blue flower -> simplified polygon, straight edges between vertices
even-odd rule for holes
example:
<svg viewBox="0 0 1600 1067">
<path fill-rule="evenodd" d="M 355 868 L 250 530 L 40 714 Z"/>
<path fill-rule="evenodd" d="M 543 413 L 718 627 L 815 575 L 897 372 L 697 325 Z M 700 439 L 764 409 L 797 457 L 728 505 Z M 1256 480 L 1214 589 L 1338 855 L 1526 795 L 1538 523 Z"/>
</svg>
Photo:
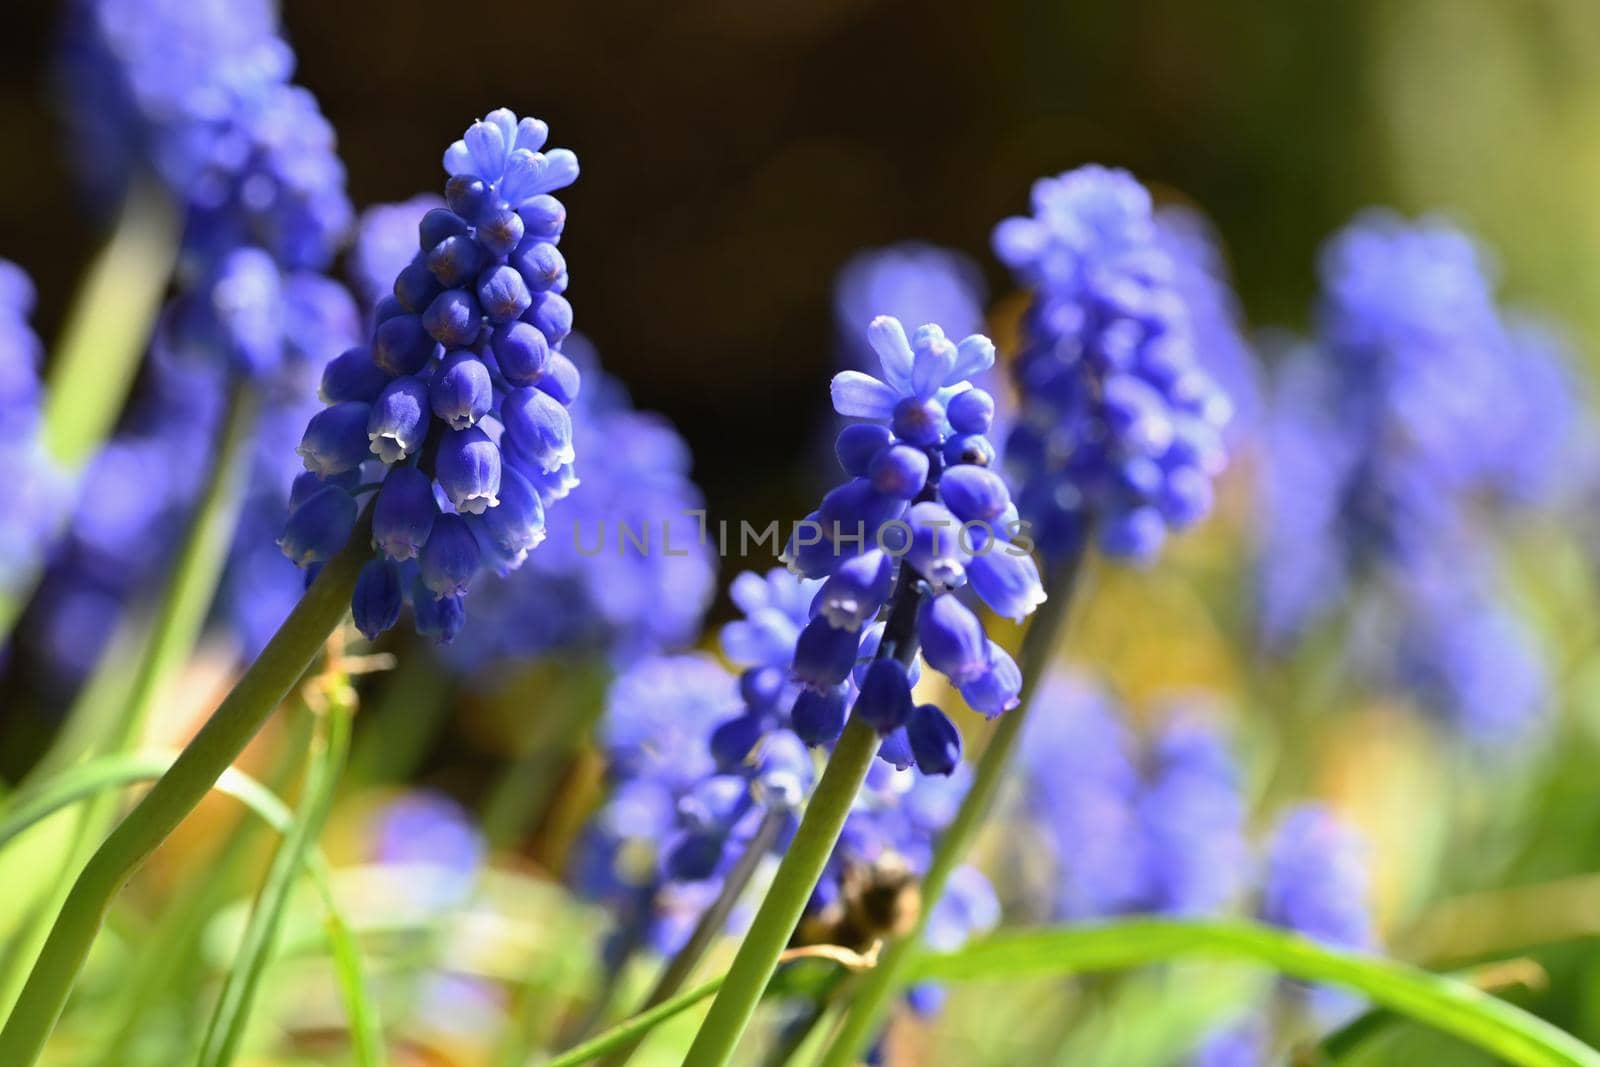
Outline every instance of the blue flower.
<svg viewBox="0 0 1600 1067">
<path fill-rule="evenodd" d="M 302 503 L 326 483 L 312 474 L 296 481 L 301 465 L 293 450 L 309 416 L 316 411 L 315 386 L 331 357 L 356 341 L 360 314 L 347 291 L 323 275 L 288 271 L 274 285 L 245 291 L 273 293 L 277 305 L 268 312 L 234 304 L 236 315 L 216 316 L 203 289 L 187 292 L 167 308 L 152 342 L 146 373 L 113 438 L 85 469 L 75 510 L 32 610 L 34 638 L 54 680 L 69 686 L 95 662 L 124 606 L 150 593 L 169 562 L 207 472 L 193 457 L 211 453 L 220 424 L 226 376 L 241 370 L 228 354 L 234 338 L 248 338 L 266 371 L 252 378 L 251 387 L 259 398 L 239 516 L 211 620 L 243 657 L 257 654 L 303 593 L 304 577 L 276 546 L 288 502 Z M 218 327 L 229 321 L 271 325 L 270 330 L 223 330 Z M 337 483 L 353 487 L 353 471 L 334 477 Z"/>
<path fill-rule="evenodd" d="M 66 508 L 65 478 L 46 453 L 40 439 L 42 390 L 39 376 L 43 348 L 28 322 L 33 307 L 34 290 L 26 274 L 12 263 L 0 259 L 0 453 L 7 463 L 9 503 L 0 519 L 0 591 L 10 591 L 40 564 L 46 542 L 58 525 Z"/>
<path fill-rule="evenodd" d="M 1212 480 L 1226 463 L 1221 433 L 1231 414 L 1229 401 L 1198 363 L 1195 328 L 1175 261 L 1164 246 L 1147 191 L 1126 172 L 1089 166 L 1034 183 L 1031 216 L 1006 219 L 994 231 L 995 252 L 1034 296 L 1024 322 L 1025 346 L 1014 364 L 1020 409 L 1005 452 L 1019 483 L 1018 505 L 1046 559 L 1063 558 L 1081 548 L 1092 525 L 1106 553 L 1141 561 L 1154 558 L 1170 530 L 1189 526 L 1210 511 Z"/>
<path fill-rule="evenodd" d="M 437 603 L 413 606 L 421 628 L 448 642 L 460 628 L 463 597 L 479 570 L 514 571 L 544 535 L 545 507 L 574 488 L 571 406 L 579 392 L 580 374 L 560 349 L 571 327 L 571 311 L 563 296 L 565 273 L 553 282 L 541 267 L 524 279 L 522 263 L 545 263 L 536 246 L 558 242 L 566 213 L 550 194 L 576 180 L 576 158 L 567 150 L 540 151 L 547 136 L 543 124 L 501 109 L 476 124 L 446 154 L 446 206 L 429 209 L 417 223 L 418 251 L 395 275 L 393 294 L 375 309 L 370 344 L 341 355 L 336 376 L 323 379 L 330 405 L 311 419 L 300 448 L 308 470 L 325 477 L 364 467 L 360 483 L 344 491 L 363 494 L 379 484 L 373 531 L 381 550 L 399 563 L 416 555 L 421 577 L 409 589 Z M 529 332 L 540 334 L 542 359 L 537 367 L 522 367 L 521 385 L 498 375 L 496 337 Z M 371 400 L 363 399 L 381 375 L 390 379 Z M 508 482 L 511 506 L 502 510 L 501 489 Z M 396 477 L 407 483 L 386 494 L 387 483 Z M 426 496 L 435 495 L 436 519 L 428 510 Z M 423 493 L 419 475 L 438 489 Z"/>
<path fill-rule="evenodd" d="M 868 342 L 878 356 L 882 377 L 849 370 L 835 376 L 831 390 L 837 413 L 879 423 L 847 426 L 840 432 L 835 453 L 850 480 L 827 493 L 817 510 L 796 528 L 782 558 L 804 578 L 827 578 L 793 644 L 793 676 L 816 695 L 806 698 L 799 727 L 807 742 L 830 743 L 843 723 L 836 705 L 849 696 L 846 677 L 866 652 L 865 637 L 899 581 L 925 599 L 918 614 L 917 638 L 926 660 L 949 677 L 976 710 L 991 716 L 1016 705 L 1021 678 L 1010 658 L 987 637 L 973 613 L 949 595 L 967 583 L 969 566 L 982 573 L 971 589 L 996 610 L 1020 619 L 1044 601 L 1042 583 L 1004 481 L 987 467 L 995 455 L 984 436 L 995 414 L 993 399 L 969 381 L 994 365 L 994 345 L 980 334 L 953 343 L 937 325 L 923 325 L 909 338 L 898 319 L 880 315 L 867 327 Z M 919 746 L 945 774 L 958 734 L 939 708 L 929 706 L 916 722 Z M 865 710 L 884 737 L 894 737 L 909 722 L 912 703 L 890 698 L 881 678 Z M 897 759 L 912 757 L 908 739 L 889 751 Z M 982 561 L 989 554 L 1004 554 L 1006 561 Z"/>
<path fill-rule="evenodd" d="M 1469 235 L 1437 220 L 1409 221 L 1377 212 L 1361 216 L 1332 239 L 1324 251 L 1316 336 L 1281 362 L 1264 433 L 1259 629 L 1279 649 L 1290 646 L 1343 609 L 1395 622 L 1392 632 L 1351 647 L 1354 666 L 1394 687 L 1474 740 L 1499 744 L 1535 724 L 1544 698 L 1546 668 L 1524 622 L 1497 595 L 1496 523 L 1557 503 L 1562 473 L 1543 478 L 1533 469 L 1579 471 L 1590 467 L 1592 428 L 1573 403 L 1562 358 L 1548 335 L 1507 323 L 1495 297 L 1492 264 Z"/>
<path fill-rule="evenodd" d="M 391 294 L 396 276 L 406 269 L 416 256 L 419 224 L 429 212 L 446 206 L 443 198 L 433 194 L 422 194 L 402 202 L 376 205 L 363 210 L 357 221 L 354 241 L 349 253 L 347 269 L 350 283 L 367 307 L 372 307 Z"/>
<path fill-rule="evenodd" d="M 59 81 L 73 134 L 73 149 L 89 183 L 115 198 L 129 173 L 152 168 L 187 212 L 183 247 L 191 269 L 203 273 L 210 262 L 245 244 L 263 247 L 286 269 L 324 269 L 336 253 L 352 217 L 332 131 L 310 93 L 288 82 L 294 56 L 279 34 L 275 5 L 252 0 L 236 4 L 205 0 L 81 0 L 70 10 Z"/>
<path fill-rule="evenodd" d="M 1222 735 L 1198 707 L 1182 706 L 1168 710 L 1151 742 L 1142 747 L 1122 723 L 1110 697 L 1081 678 L 1055 674 L 1036 697 L 1040 714 L 1031 722 L 1021 750 L 1028 781 L 1024 808 L 1030 830 L 1047 846 L 1048 864 L 1023 863 L 1023 884 L 1035 887 L 1027 895 L 1045 899 L 1047 913 L 1063 919 L 1086 919 L 1126 913 L 1215 914 L 1239 895 L 1247 872 L 1248 851 L 1244 835 L 1245 813 L 1237 767 Z"/>
</svg>

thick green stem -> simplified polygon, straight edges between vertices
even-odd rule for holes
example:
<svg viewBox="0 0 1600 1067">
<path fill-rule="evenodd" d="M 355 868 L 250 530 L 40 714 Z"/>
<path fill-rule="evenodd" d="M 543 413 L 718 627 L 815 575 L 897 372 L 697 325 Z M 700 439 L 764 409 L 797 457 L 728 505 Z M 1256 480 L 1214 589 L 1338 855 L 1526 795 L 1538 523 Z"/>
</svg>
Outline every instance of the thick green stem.
<svg viewBox="0 0 1600 1067">
<path fill-rule="evenodd" d="M 1068 618 L 1082 558 L 1081 553 L 1052 569 L 1047 584 L 1049 597 L 1032 622 L 1023 640 L 1019 664 L 1023 678 L 1022 703 L 1001 717 L 979 761 L 971 787 L 951 824 L 941 835 L 922 883 L 922 908 L 911 931 L 888 946 L 875 968 L 863 975 L 847 999 L 850 1004 L 844 1021 L 831 1043 L 819 1067 L 848 1067 L 862 1057 L 888 1010 L 893 997 L 903 982 L 906 964 L 918 949 L 927 919 L 943 892 L 950 876 L 966 856 L 996 797 L 1025 724 L 1037 685 L 1058 644 Z"/>
<path fill-rule="evenodd" d="M 226 771 L 304 672 L 346 612 L 361 565 L 370 555 L 370 518 L 364 518 L 343 550 L 331 560 L 261 654 L 167 772 L 94 853 L 70 891 L 17 1004 L 0 1033 L 0 1062 L 10 1067 L 28 1067 L 35 1063 L 62 1009 L 113 897 L 138 867 L 202 800 L 213 784 Z"/>
<path fill-rule="evenodd" d="M 763 859 L 771 849 L 787 818 L 785 811 L 773 810 L 768 812 L 726 878 L 717 898 L 701 916 L 689 938 L 664 970 L 639 1012 L 647 1011 L 667 1001 L 677 993 L 709 947 L 726 928 L 729 916 Z M 644 1039 L 642 1035 L 639 1039 L 628 1043 L 604 1060 L 604 1067 L 622 1067 Z"/>
<path fill-rule="evenodd" d="M 702 1026 L 684 1063 L 697 1067 L 720 1067 L 730 1060 L 820 878 L 881 742 L 875 730 L 854 716 L 845 729 L 806 808 L 805 815 Z"/>
<path fill-rule="evenodd" d="M 143 644 L 132 681 L 111 689 L 101 671 L 114 671 L 127 665 L 109 655 L 73 706 L 58 743 L 67 749 L 82 746 L 82 752 L 46 756 L 46 764 L 124 752 L 136 741 L 167 682 L 195 646 L 219 582 L 237 522 L 240 494 L 259 405 L 248 386 L 239 382 L 230 391 L 214 459 Z M 0 1011 L 11 1004 L 25 968 L 32 963 L 48 925 L 60 906 L 65 889 L 114 820 L 118 799 L 113 793 L 96 796 L 70 823 L 61 823 L 52 841 L 42 842 L 30 862 L 35 870 L 57 872 L 30 919 L 18 931 L 0 969 Z"/>
</svg>

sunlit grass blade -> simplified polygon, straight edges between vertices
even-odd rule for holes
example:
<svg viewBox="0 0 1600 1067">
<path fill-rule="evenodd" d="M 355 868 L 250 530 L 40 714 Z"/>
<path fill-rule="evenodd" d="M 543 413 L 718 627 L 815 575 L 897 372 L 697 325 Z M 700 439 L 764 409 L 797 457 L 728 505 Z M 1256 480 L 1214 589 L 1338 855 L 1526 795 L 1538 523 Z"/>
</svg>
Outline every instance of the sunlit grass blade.
<svg viewBox="0 0 1600 1067">
<path fill-rule="evenodd" d="M 177 752 L 114 755 L 70 769 L 22 795 L 14 796 L 9 810 L 0 819 L 0 848 L 51 814 L 105 792 L 161 778 L 177 759 Z M 307 849 L 300 857 L 327 914 L 326 930 L 339 988 L 342 992 L 358 1063 L 380 1065 L 383 1061 L 381 1033 L 375 1001 L 364 973 L 357 943 L 333 893 L 329 870 L 319 850 Z M 288 834 L 296 816 L 277 795 L 250 776 L 230 766 L 217 780 L 212 789 L 237 800 L 279 834 Z"/>
<path fill-rule="evenodd" d="M 1101 924 L 1000 933 L 950 953 L 921 956 L 907 968 L 912 980 L 956 981 L 1069 975 L 1083 972 L 1118 969 L 1188 958 L 1252 960 L 1291 978 L 1347 988 L 1394 1012 L 1453 1035 L 1520 1067 L 1600 1067 L 1600 1053 L 1545 1021 L 1460 980 L 1427 972 L 1382 957 L 1330 947 L 1278 929 L 1239 920 L 1132 919 Z"/>
<path fill-rule="evenodd" d="M 178 219 L 166 196 L 145 185 L 132 189 L 119 217 L 115 232 L 90 268 L 74 300 L 48 371 L 43 437 L 50 455 L 70 471 L 78 471 L 105 439 L 120 412 L 155 323 L 176 257 L 179 237 Z"/>
<path fill-rule="evenodd" d="M 625 1020 L 545 1063 L 543 1067 L 576 1067 L 612 1052 L 630 1047 L 643 1039 L 652 1029 L 714 995 L 722 988 L 729 974 L 724 974 Z M 875 961 L 875 956 L 863 957 L 849 950 L 828 945 L 790 949 L 779 955 L 779 964 L 801 959 L 825 959 L 851 970 L 869 969 Z"/>
<path fill-rule="evenodd" d="M 300 805 L 273 858 L 253 908 L 236 957 L 223 986 L 200 1049 L 199 1067 L 222 1067 L 234 1061 L 261 981 L 270 961 L 290 894 L 331 808 L 334 792 L 348 752 L 353 707 L 349 701 L 340 699 L 321 714 L 313 743 Z"/>
</svg>

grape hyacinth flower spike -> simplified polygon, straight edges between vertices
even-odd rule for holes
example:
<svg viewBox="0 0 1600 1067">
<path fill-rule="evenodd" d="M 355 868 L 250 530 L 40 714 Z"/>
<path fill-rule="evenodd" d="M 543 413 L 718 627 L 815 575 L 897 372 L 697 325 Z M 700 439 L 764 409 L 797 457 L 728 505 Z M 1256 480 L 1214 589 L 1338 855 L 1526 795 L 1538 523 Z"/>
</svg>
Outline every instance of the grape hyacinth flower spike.
<svg viewBox="0 0 1600 1067">
<path fill-rule="evenodd" d="M 475 124 L 445 152 L 445 204 L 425 212 L 418 226 L 418 251 L 393 280 L 393 293 L 378 302 L 368 344 L 347 351 L 330 364 L 321 384 L 326 407 L 310 420 L 299 449 L 307 467 L 280 545 L 297 562 L 309 566 L 327 559 L 356 528 L 359 497 L 369 494 L 374 552 L 352 601 L 358 625 L 370 639 L 396 623 L 404 600 L 412 603 L 417 631 L 450 642 L 464 621 L 463 596 L 480 571 L 510 572 L 544 539 L 544 508 L 574 487 L 571 406 L 579 391 L 580 373 L 560 349 L 572 326 L 565 262 L 557 248 L 565 222 L 565 207 L 552 194 L 577 179 L 578 161 L 567 149 L 545 149 L 546 125 L 501 108 Z"/>
<path fill-rule="evenodd" d="M 1005 453 L 1019 484 L 1018 503 L 1047 561 L 1080 552 L 1094 524 L 1099 546 L 1107 555 L 1144 562 L 1154 559 L 1169 531 L 1189 526 L 1210 512 L 1213 480 L 1226 463 L 1222 431 L 1231 416 L 1231 403 L 1198 364 L 1193 325 L 1175 264 L 1162 240 L 1148 190 L 1126 172 L 1091 165 L 1034 184 L 1032 216 L 1007 219 L 994 232 L 995 253 L 1034 294 L 1024 322 L 1025 343 L 1014 367 L 1021 407 Z"/>
<path fill-rule="evenodd" d="M 795 639 L 790 679 L 803 687 L 790 712 L 797 734 L 810 743 L 832 744 L 832 752 L 778 871 L 688 1056 L 691 1063 L 728 1063 L 818 883 L 861 788 L 880 754 L 930 775 L 949 776 L 960 768 L 960 734 L 936 705 L 915 703 L 911 689 L 919 655 L 960 689 L 968 704 L 991 717 L 1017 705 L 1023 680 L 1016 664 L 985 632 L 973 610 L 955 598 L 964 585 L 998 612 L 1020 619 L 1045 600 L 1040 579 L 1005 482 L 989 468 L 996 453 L 985 435 L 993 421 L 994 399 L 969 380 L 995 365 L 994 345 L 978 333 L 954 343 L 937 325 L 923 325 L 909 337 L 898 319 L 880 315 L 868 327 L 868 341 L 881 362 L 882 377 L 849 370 L 834 377 L 831 394 L 838 414 L 872 421 L 847 426 L 838 436 L 835 452 L 850 480 L 827 494 L 816 512 L 797 526 L 782 558 L 804 578 L 824 580 Z M 849 716 L 838 715 L 855 685 L 859 687 Z M 871 625 L 887 604 L 882 626 Z"/>
<path fill-rule="evenodd" d="M 1042 588 L 1034 575 L 972 573 L 972 586 L 992 604 L 998 595 L 1018 608 L 1049 590 L 1051 601 L 1026 631 L 1018 666 L 1006 658 L 1003 670 L 977 675 L 960 686 L 969 703 L 1018 704 L 1020 689 L 1033 686 L 1056 649 L 1080 564 L 1092 537 L 1106 556 L 1144 563 L 1155 559 L 1169 531 L 1193 525 L 1211 509 L 1213 480 L 1226 464 L 1223 430 L 1231 415 L 1231 403 L 1197 363 L 1194 325 L 1180 273 L 1160 232 L 1149 192 L 1126 172 L 1092 165 L 1035 183 L 1032 215 L 1004 220 L 994 231 L 993 248 L 1033 297 L 1023 321 L 1023 347 L 1013 367 L 1018 403 L 1004 456 L 1017 488 L 1016 506 L 1000 513 L 1021 520 L 1046 569 Z M 938 847 L 922 884 L 925 898 L 936 901 L 964 856 L 1008 772 L 1029 708 L 1025 702 L 996 726 L 977 768 L 974 786 Z M 877 1031 L 923 930 L 922 923 L 891 946 L 863 982 L 821 1063 L 833 1067 L 855 1062 Z M 982 476 L 954 467 L 941 490 L 956 514 L 991 511 L 1001 502 Z M 936 665 L 956 678 L 971 668 L 964 620 L 949 619 Z M 977 402 L 951 396 L 951 422 L 974 416 L 964 406 Z M 866 403 L 888 398 L 857 389 Z"/>
<path fill-rule="evenodd" d="M 802 577 L 825 579 L 795 646 L 793 674 L 808 692 L 796 703 L 795 727 L 809 743 L 829 743 L 839 735 L 844 716 L 815 717 L 818 709 L 842 706 L 852 672 L 860 674 L 856 711 L 928 773 L 949 774 L 959 759 L 959 734 L 937 706 L 913 704 L 909 696 L 915 652 L 959 689 L 970 706 L 992 718 L 1017 704 L 1021 678 L 1011 657 L 988 637 L 976 613 L 954 592 L 965 587 L 997 613 L 1017 620 L 1031 614 L 1046 598 L 1006 481 L 990 468 L 995 452 L 987 437 L 996 410 L 992 396 L 969 381 L 995 364 L 994 345 L 979 333 L 953 343 L 937 325 L 924 325 L 909 336 L 898 319 L 881 315 L 868 326 L 867 337 L 881 364 L 881 377 L 850 369 L 834 377 L 831 394 L 838 414 L 866 420 L 841 430 L 835 450 L 849 481 L 831 491 L 791 538 L 784 559 Z M 886 630 L 869 626 L 889 599 L 897 581 L 917 597 L 910 646 L 856 671 L 864 650 L 875 652 Z"/>
</svg>

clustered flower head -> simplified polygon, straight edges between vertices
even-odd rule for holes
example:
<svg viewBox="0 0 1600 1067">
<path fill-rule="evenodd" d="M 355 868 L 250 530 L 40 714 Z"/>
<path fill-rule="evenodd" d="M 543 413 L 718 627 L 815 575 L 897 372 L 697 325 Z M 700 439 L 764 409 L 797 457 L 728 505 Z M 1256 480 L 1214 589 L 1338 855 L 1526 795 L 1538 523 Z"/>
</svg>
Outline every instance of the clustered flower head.
<svg viewBox="0 0 1600 1067">
<path fill-rule="evenodd" d="M 795 643 L 791 673 L 804 688 L 792 711 L 792 728 L 809 744 L 829 744 L 840 735 L 856 681 L 854 712 L 886 738 L 886 755 L 931 774 L 948 774 L 960 761 L 960 733 L 936 705 L 914 703 L 911 692 L 914 652 L 951 681 L 973 708 L 991 717 L 1017 705 L 1021 679 L 1014 660 L 987 636 L 977 615 L 955 593 L 965 587 L 1001 615 L 1020 620 L 1046 598 L 1005 481 L 991 468 L 995 452 L 986 435 L 994 418 L 994 398 L 969 380 L 994 366 L 994 346 L 977 333 L 955 343 L 936 325 L 923 325 L 909 337 L 899 320 L 881 315 L 868 326 L 868 340 L 880 360 L 882 378 L 859 371 L 840 372 L 831 387 L 836 412 L 868 421 L 847 426 L 838 436 L 835 453 L 850 480 L 831 491 L 792 535 L 782 558 L 798 575 L 823 581 Z M 897 587 L 918 595 L 914 634 L 893 637 L 907 645 L 876 656 L 887 630 L 871 626 Z M 856 672 L 863 653 L 872 657 L 864 672 Z"/>
<path fill-rule="evenodd" d="M 186 269 L 205 274 L 211 261 L 245 245 L 261 247 L 287 269 L 324 269 L 334 256 L 352 217 L 332 131 L 311 93 L 289 82 L 294 55 L 279 34 L 276 6 L 266 0 L 79 0 L 69 12 L 61 75 L 73 145 L 82 175 L 105 196 L 141 169 L 155 172 L 185 210 Z"/>
<path fill-rule="evenodd" d="M 1047 917 L 1078 920 L 1133 913 L 1188 914 L 1216 912 L 1237 899 L 1248 875 L 1244 801 L 1240 789 L 1240 774 L 1223 734 L 1199 708 L 1180 704 L 1171 709 L 1152 738 L 1142 746 L 1123 721 L 1116 703 L 1107 692 L 1077 675 L 1057 674 L 1048 677 L 1036 698 L 1039 714 L 1030 721 L 1021 755 L 1026 776 L 1023 823 L 1031 829 L 1019 879 Z"/>
<path fill-rule="evenodd" d="M 1546 673 L 1528 626 L 1504 603 L 1489 524 L 1556 503 L 1562 491 L 1560 474 L 1530 475 L 1527 460 L 1559 454 L 1582 457 L 1586 433 L 1559 346 L 1547 332 L 1506 316 L 1496 302 L 1491 264 L 1467 234 L 1438 220 L 1410 222 L 1383 212 L 1361 216 L 1330 241 L 1321 258 L 1323 288 L 1315 337 L 1282 361 L 1266 426 L 1260 590 L 1262 636 L 1280 649 L 1302 637 L 1343 603 L 1382 605 L 1372 616 L 1390 623 L 1394 631 L 1356 646 L 1370 672 L 1396 683 L 1426 709 L 1478 741 L 1497 742 L 1524 733 L 1544 703 Z"/>
<path fill-rule="evenodd" d="M 597 738 L 608 763 L 610 798 L 591 821 L 580 844 L 576 880 L 582 893 L 607 905 L 619 919 L 607 956 L 613 961 L 640 943 L 663 953 L 675 952 L 720 891 L 727 875 L 771 812 L 782 822 L 773 846 L 782 851 L 813 776 L 809 753 L 790 735 L 773 735 L 748 759 L 731 767 L 719 765 L 708 738 L 741 698 L 734 677 L 707 655 L 650 656 L 629 666 L 612 684 Z"/>
<path fill-rule="evenodd" d="M 1226 463 L 1221 431 L 1230 417 L 1231 404 L 1198 363 L 1194 328 L 1175 265 L 1159 233 L 1149 193 L 1127 172 L 1089 166 L 1034 183 L 1031 216 L 1006 219 L 994 230 L 994 251 L 1034 296 L 1024 322 L 1025 346 L 1014 364 L 1020 411 L 1005 452 L 1019 482 L 1018 504 L 1046 559 L 1066 558 L 1084 546 L 1092 526 L 1102 551 L 1140 561 L 1153 559 L 1171 529 L 1182 529 L 1203 517 L 1212 507 L 1212 481 Z"/>
<path fill-rule="evenodd" d="M 395 625 L 404 601 L 411 601 L 418 632 L 448 643 L 462 626 L 466 590 L 481 569 L 509 572 L 544 538 L 544 507 L 576 486 L 570 406 L 579 394 L 580 371 L 559 349 L 572 327 L 565 262 L 557 247 L 565 222 L 565 208 L 552 194 L 577 179 L 577 159 L 566 149 L 545 150 L 546 125 L 501 108 L 475 124 L 445 152 L 446 206 L 429 211 L 419 225 L 419 249 L 375 310 L 369 344 L 349 349 L 327 365 L 320 391 L 328 406 L 311 418 L 299 447 L 307 472 L 296 481 L 291 514 L 280 543 L 290 558 L 305 566 L 331 558 L 356 528 L 359 497 L 378 487 L 370 509 L 376 555 L 361 574 L 353 600 L 356 623 L 371 637 Z"/>
<path fill-rule="evenodd" d="M 1371 948 L 1376 945 L 1366 856 L 1359 837 L 1330 810 L 1310 803 L 1289 807 L 1259 847 L 1248 838 L 1240 771 L 1225 734 L 1194 703 L 1181 703 L 1159 718 L 1143 742 L 1126 723 L 1123 710 L 1105 689 L 1079 674 L 1055 673 L 1042 684 L 1022 748 L 1024 781 L 1014 891 L 1019 905 L 1042 919 L 1087 920 L 1127 914 L 1215 915 L 1244 912 L 1266 922 L 1338 947 Z M 1208 1037 L 1191 1061 L 1197 1067 L 1259 1067 L 1271 1062 L 1272 1021 L 1294 1013 L 1273 1013 L 1264 1005 L 1245 1020 Z M 1322 1030 L 1334 1025 L 1352 1007 L 1347 997 L 1328 990 L 1283 984 L 1272 995 L 1309 1007 L 1309 1023 Z"/>
<path fill-rule="evenodd" d="M 33 308 L 34 289 L 26 273 L 10 261 L 0 260 L 0 452 L 8 472 L 8 505 L 0 519 L 0 592 L 6 592 L 36 566 L 48 537 L 65 504 L 61 478 L 40 442 L 42 391 L 39 375 L 43 349 L 28 320 Z"/>
</svg>

